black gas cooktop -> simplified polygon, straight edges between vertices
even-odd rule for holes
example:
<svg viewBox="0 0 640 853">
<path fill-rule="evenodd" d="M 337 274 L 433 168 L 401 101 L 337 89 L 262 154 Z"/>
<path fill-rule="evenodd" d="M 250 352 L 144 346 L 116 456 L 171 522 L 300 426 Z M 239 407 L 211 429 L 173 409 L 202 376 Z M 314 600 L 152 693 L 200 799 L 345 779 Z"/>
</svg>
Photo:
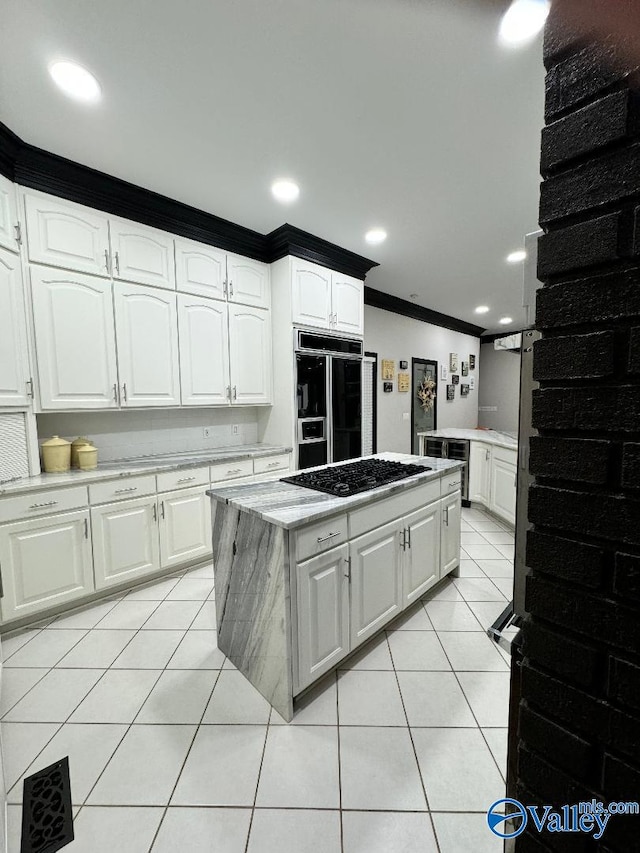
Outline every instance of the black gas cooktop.
<svg viewBox="0 0 640 853">
<path fill-rule="evenodd" d="M 289 477 L 281 478 L 281 481 L 341 497 L 351 496 L 366 491 L 431 470 L 428 466 L 402 463 L 377 459 L 369 459 L 307 472 Z"/>
</svg>

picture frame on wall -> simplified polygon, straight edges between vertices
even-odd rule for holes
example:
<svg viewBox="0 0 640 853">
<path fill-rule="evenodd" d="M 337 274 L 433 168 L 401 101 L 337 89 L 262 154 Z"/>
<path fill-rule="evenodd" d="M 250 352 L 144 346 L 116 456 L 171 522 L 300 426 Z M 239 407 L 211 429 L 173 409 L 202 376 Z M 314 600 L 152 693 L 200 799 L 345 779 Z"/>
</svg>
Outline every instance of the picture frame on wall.
<svg viewBox="0 0 640 853">
<path fill-rule="evenodd" d="M 451 382 L 454 386 L 455 385 L 459 384 L 460 378 L 461 377 L 457 374 L 451 376 Z"/>
<path fill-rule="evenodd" d="M 406 360 L 402 360 L 399 362 L 399 366 L 400 370 L 407 370 L 408 368 L 408 363 Z"/>
<path fill-rule="evenodd" d="M 385 381 L 383 384 L 383 389 L 384 393 L 389 393 L 393 391 L 393 382 L 389 382 Z"/>
<path fill-rule="evenodd" d="M 450 353 L 449 368 L 451 373 L 456 373 L 458 370 L 458 355 L 455 353 Z"/>
<path fill-rule="evenodd" d="M 469 368 L 468 362 L 462 362 L 461 365 L 461 375 L 464 376 L 468 376 Z"/>
<path fill-rule="evenodd" d="M 447 386 L 447 400 L 449 401 L 454 400 L 455 396 L 455 385 L 450 384 L 448 385 Z"/>
<path fill-rule="evenodd" d="M 462 397 L 464 397 L 468 396 L 469 392 L 469 385 L 467 384 L 461 384 L 460 387 L 460 392 Z"/>
<path fill-rule="evenodd" d="M 476 364 L 476 358 L 475 354 L 470 354 L 469 357 L 469 368 L 474 371 Z"/>
</svg>

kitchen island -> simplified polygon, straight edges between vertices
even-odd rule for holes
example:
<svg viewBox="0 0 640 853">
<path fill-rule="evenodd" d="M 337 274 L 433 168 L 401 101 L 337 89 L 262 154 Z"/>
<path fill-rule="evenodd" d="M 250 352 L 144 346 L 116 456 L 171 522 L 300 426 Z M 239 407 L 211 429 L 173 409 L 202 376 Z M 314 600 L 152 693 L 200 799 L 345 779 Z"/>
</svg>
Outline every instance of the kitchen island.
<svg viewBox="0 0 640 853">
<path fill-rule="evenodd" d="M 288 722 L 293 718 L 294 699 L 460 564 L 460 490 L 462 462 L 392 453 L 383 453 L 371 458 L 428 466 L 431 470 L 343 498 L 277 480 L 243 485 L 214 487 L 208 493 L 212 500 L 215 591 L 219 648 Z"/>
</svg>

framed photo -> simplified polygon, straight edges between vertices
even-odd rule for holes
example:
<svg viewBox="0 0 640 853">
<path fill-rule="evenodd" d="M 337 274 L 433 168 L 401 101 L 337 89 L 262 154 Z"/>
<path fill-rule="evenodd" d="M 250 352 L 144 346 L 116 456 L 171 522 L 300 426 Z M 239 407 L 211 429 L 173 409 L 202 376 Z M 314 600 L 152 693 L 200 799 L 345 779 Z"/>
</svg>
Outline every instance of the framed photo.
<svg viewBox="0 0 640 853">
<path fill-rule="evenodd" d="M 447 385 L 447 401 L 454 400 L 455 396 L 455 385 L 451 384 Z"/>
<path fill-rule="evenodd" d="M 449 368 L 451 373 L 457 373 L 458 369 L 458 355 L 455 353 L 450 353 Z"/>
<path fill-rule="evenodd" d="M 469 379 L 469 386 L 470 390 L 474 390 L 475 388 L 475 378 L 474 376 L 470 376 Z"/>
<path fill-rule="evenodd" d="M 451 376 L 451 381 L 453 385 L 455 385 L 459 384 L 460 379 L 459 375 L 456 374 Z"/>
<path fill-rule="evenodd" d="M 383 385 L 383 389 L 384 393 L 389 393 L 393 391 L 393 382 L 384 382 Z"/>
<path fill-rule="evenodd" d="M 440 370 L 440 379 L 444 382 L 446 382 L 448 378 L 448 369 L 446 365 L 442 363 Z"/>
<path fill-rule="evenodd" d="M 410 375 L 407 373 L 398 373 L 398 392 L 409 392 L 410 388 Z"/>
<path fill-rule="evenodd" d="M 399 369 L 402 370 L 407 370 L 408 366 L 408 362 L 405 360 L 401 360 L 399 363 Z"/>
<path fill-rule="evenodd" d="M 383 359 L 381 362 L 381 371 L 383 380 L 393 380 L 395 373 L 395 364 L 394 360 Z"/>
<path fill-rule="evenodd" d="M 462 376 L 468 376 L 469 368 L 468 362 L 462 362 L 461 365 L 461 372 Z"/>
<path fill-rule="evenodd" d="M 461 384 L 460 387 L 460 392 L 462 397 L 464 397 L 468 396 L 469 392 L 469 385 L 467 384 Z"/>
<path fill-rule="evenodd" d="M 476 358 L 475 354 L 470 354 L 469 359 L 469 368 L 474 371 L 476 364 Z"/>
</svg>

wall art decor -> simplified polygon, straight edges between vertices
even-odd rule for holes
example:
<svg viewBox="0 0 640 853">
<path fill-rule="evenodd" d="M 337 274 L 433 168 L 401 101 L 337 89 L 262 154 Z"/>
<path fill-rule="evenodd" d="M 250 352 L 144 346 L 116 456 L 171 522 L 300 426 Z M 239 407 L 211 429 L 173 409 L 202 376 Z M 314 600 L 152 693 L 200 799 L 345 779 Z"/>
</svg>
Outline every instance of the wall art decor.
<svg viewBox="0 0 640 853">
<path fill-rule="evenodd" d="M 459 384 L 460 379 L 459 375 L 456 374 L 451 376 L 451 381 L 453 385 L 455 385 Z"/>
<path fill-rule="evenodd" d="M 469 392 L 469 385 L 467 384 L 461 384 L 460 387 L 460 392 L 462 397 L 464 397 L 468 396 Z"/>
<path fill-rule="evenodd" d="M 462 376 L 468 376 L 469 370 L 468 362 L 462 362 L 461 365 L 461 372 Z"/>
<path fill-rule="evenodd" d="M 458 370 L 458 355 L 455 353 L 450 353 L 449 368 L 451 373 L 456 373 Z"/>
<path fill-rule="evenodd" d="M 449 401 L 454 400 L 455 396 L 455 385 L 450 384 L 448 385 L 447 386 L 447 400 Z"/>
<path fill-rule="evenodd" d="M 442 363 L 440 370 L 440 377 L 442 381 L 446 382 L 448 378 L 448 369 L 446 365 Z"/>
<path fill-rule="evenodd" d="M 474 371 L 476 364 L 476 358 L 475 354 L 470 354 L 469 359 L 469 368 Z"/>
<path fill-rule="evenodd" d="M 383 359 L 381 362 L 381 378 L 384 380 L 393 380 L 395 373 L 395 361 L 391 360 Z"/>
<path fill-rule="evenodd" d="M 469 386 L 470 390 L 475 390 L 475 378 L 474 376 L 470 376 L 469 379 Z"/>
<path fill-rule="evenodd" d="M 408 367 L 408 362 L 405 360 L 401 360 L 399 363 L 399 369 L 402 370 L 406 370 Z"/>
<path fill-rule="evenodd" d="M 389 393 L 393 391 L 393 382 L 384 382 L 383 385 L 383 389 L 384 393 Z"/>
<path fill-rule="evenodd" d="M 398 373 L 398 392 L 409 392 L 410 388 L 410 374 L 406 373 Z"/>
<path fill-rule="evenodd" d="M 424 376 L 417 389 L 417 396 L 420 401 L 420 404 L 423 410 L 428 411 L 433 408 L 436 397 L 436 381 L 426 370 Z"/>
</svg>

